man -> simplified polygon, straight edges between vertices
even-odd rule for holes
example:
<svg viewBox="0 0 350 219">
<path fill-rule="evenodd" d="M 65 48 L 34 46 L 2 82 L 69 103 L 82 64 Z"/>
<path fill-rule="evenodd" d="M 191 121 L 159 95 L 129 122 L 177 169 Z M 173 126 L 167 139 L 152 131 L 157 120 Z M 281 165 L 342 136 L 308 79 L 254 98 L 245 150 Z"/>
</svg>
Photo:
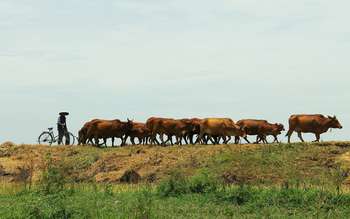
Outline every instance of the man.
<svg viewBox="0 0 350 219">
<path fill-rule="evenodd" d="M 57 124 L 58 134 L 58 142 L 59 146 L 62 142 L 63 136 L 65 137 L 65 144 L 68 145 L 69 145 L 70 141 L 69 133 L 67 128 L 66 121 L 66 116 L 70 114 L 67 112 L 60 112 Z"/>
</svg>

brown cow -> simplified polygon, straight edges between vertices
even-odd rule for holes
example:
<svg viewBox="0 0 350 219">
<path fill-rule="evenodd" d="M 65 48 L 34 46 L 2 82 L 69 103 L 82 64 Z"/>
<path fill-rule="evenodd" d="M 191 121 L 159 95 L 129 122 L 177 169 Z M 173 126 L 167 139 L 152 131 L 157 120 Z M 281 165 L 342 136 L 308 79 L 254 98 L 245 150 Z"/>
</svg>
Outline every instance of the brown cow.
<svg viewBox="0 0 350 219">
<path fill-rule="evenodd" d="M 179 137 L 178 143 L 179 141 L 182 146 L 182 139 L 184 139 L 186 145 L 187 144 L 188 144 L 187 138 L 189 138 L 191 144 L 193 144 L 193 135 L 198 134 L 199 134 L 200 130 L 200 121 L 202 120 L 195 118 L 191 118 L 193 119 L 181 119 L 176 121 L 178 121 L 182 124 L 178 126 L 181 129 L 177 135 L 178 139 Z"/>
<path fill-rule="evenodd" d="M 313 142 L 319 142 L 320 138 L 320 134 L 327 132 L 329 128 L 337 128 L 342 129 L 342 126 L 338 120 L 335 116 L 330 116 L 326 117 L 320 114 L 306 115 L 308 114 L 302 114 L 300 115 L 294 115 L 290 116 L 289 121 L 289 128 L 288 132 L 286 136 L 288 136 L 288 143 L 290 143 L 290 139 L 293 132 L 296 131 L 298 134 L 298 136 L 303 143 L 304 141 L 302 137 L 302 133 L 314 133 L 317 139 Z"/>
<path fill-rule="evenodd" d="M 207 140 L 203 138 L 205 137 L 203 136 L 207 135 L 209 140 L 214 144 L 219 144 L 218 140 L 212 140 L 212 137 L 216 138 L 214 139 L 219 139 L 221 136 L 224 140 L 224 144 L 226 144 L 230 141 L 231 137 L 231 136 L 240 137 L 245 137 L 246 135 L 245 131 L 242 128 L 235 124 L 233 120 L 229 118 L 206 118 L 201 121 L 200 128 L 200 133 L 198 137 L 197 142 L 201 140 L 207 144 Z M 225 138 L 228 137 L 228 139 Z"/>
<path fill-rule="evenodd" d="M 266 139 L 267 136 L 272 135 L 274 138 L 273 144 L 274 143 L 276 142 L 279 143 L 277 136 L 281 134 L 281 132 L 285 130 L 283 124 L 277 123 L 273 124 L 269 123 L 266 123 L 261 126 L 259 131 L 257 143 L 258 143 L 261 141 L 262 141 L 267 144 L 268 143 Z"/>
<path fill-rule="evenodd" d="M 102 121 L 106 121 L 108 120 L 94 119 L 90 121 L 85 123 L 81 129 L 79 130 L 78 135 L 78 145 L 83 145 L 89 143 L 87 142 L 93 143 L 92 140 L 93 139 L 88 136 L 88 131 L 91 126 L 95 123 Z"/>
<path fill-rule="evenodd" d="M 138 138 L 139 142 L 139 144 L 143 144 L 143 145 L 147 144 L 148 141 L 150 137 L 150 130 L 147 128 L 145 123 L 142 123 L 134 122 L 133 128 L 131 130 L 129 134 L 130 140 L 133 145 L 135 145 L 135 138 Z"/>
<path fill-rule="evenodd" d="M 265 120 L 249 119 L 242 119 L 244 120 L 239 120 L 236 124 L 245 129 L 247 135 L 257 135 L 256 143 L 257 141 L 258 143 L 258 137 L 260 129 L 261 131 L 261 126 L 269 123 Z M 250 143 L 246 135 L 246 137 L 243 138 L 245 139 L 247 143 Z M 236 140 L 237 142 L 237 137 Z"/>
<path fill-rule="evenodd" d="M 106 139 L 108 138 L 112 138 L 112 146 L 114 146 L 114 138 L 121 138 L 122 142 L 121 141 L 121 146 L 125 145 L 126 138 L 123 136 L 127 136 L 132 129 L 133 125 L 132 121 L 128 119 L 128 121 L 127 122 L 123 122 L 117 119 L 115 120 L 110 120 L 98 122 L 93 123 L 89 129 L 87 135 L 93 137 L 95 141 L 95 145 L 99 145 L 99 138 L 103 138 L 105 145 L 106 143 Z"/>
<path fill-rule="evenodd" d="M 147 119 L 146 124 L 146 126 L 150 131 L 151 140 L 150 138 L 151 145 L 153 145 L 155 143 L 159 145 L 160 144 L 157 139 L 157 128 L 159 119 L 161 119 L 162 118 L 153 117 L 149 117 L 151 118 Z"/>
<path fill-rule="evenodd" d="M 195 135 L 199 135 L 200 133 L 200 126 L 202 119 L 196 118 L 191 118 L 190 120 L 191 126 L 192 126 L 190 131 L 187 134 L 187 136 L 185 136 L 185 140 L 187 144 L 186 138 L 188 138 L 190 143 L 190 144 L 194 144 L 193 139 Z"/>
<path fill-rule="evenodd" d="M 160 118 L 152 117 L 147 120 L 146 125 L 148 129 L 149 127 L 151 134 L 151 144 L 155 143 L 156 141 L 156 136 L 159 135 L 161 142 L 162 145 L 166 145 L 166 144 L 169 140 L 172 146 L 173 145 L 172 138 L 174 135 L 176 138 L 176 144 L 182 144 L 182 138 L 185 138 L 188 133 L 193 130 L 193 128 L 191 120 L 187 119 L 182 119 L 178 120 L 170 118 Z M 164 141 L 164 135 L 168 136 L 166 141 Z"/>
</svg>

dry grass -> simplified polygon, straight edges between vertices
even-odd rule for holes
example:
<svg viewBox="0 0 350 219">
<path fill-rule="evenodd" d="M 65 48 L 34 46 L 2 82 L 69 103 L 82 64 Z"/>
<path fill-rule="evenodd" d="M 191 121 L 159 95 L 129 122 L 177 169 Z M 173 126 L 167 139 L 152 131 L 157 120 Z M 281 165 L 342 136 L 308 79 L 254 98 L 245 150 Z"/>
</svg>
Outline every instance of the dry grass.
<svg viewBox="0 0 350 219">
<path fill-rule="evenodd" d="M 7 182 L 30 181 L 26 183 L 39 181 L 48 156 L 56 163 L 64 167 L 68 178 L 75 182 L 103 182 L 118 183 L 121 177 L 126 171 L 135 170 L 141 177 L 143 181 L 149 180 L 158 181 L 167 177 L 172 170 L 177 169 L 187 175 L 192 175 L 200 168 L 210 168 L 225 177 L 231 177 L 231 180 L 258 181 L 262 179 L 273 184 L 283 182 L 288 175 L 283 172 L 292 165 L 299 166 L 295 170 L 298 177 L 306 176 L 311 178 L 320 168 L 325 170 L 340 162 L 343 169 L 350 169 L 350 142 L 328 142 L 317 144 L 296 144 L 295 148 L 289 150 L 286 144 L 276 145 L 255 145 L 251 144 L 237 145 L 195 145 L 166 147 L 152 146 L 130 146 L 119 148 L 112 148 L 102 149 L 89 146 L 56 146 L 52 147 L 36 145 L 1 145 L 0 150 L 0 175 L 0 180 Z M 296 156 L 295 161 L 287 156 Z M 277 151 L 279 147 L 288 149 Z M 224 172 L 232 175 L 225 176 Z M 283 160 L 289 161 L 288 165 Z M 350 182 L 350 177 L 345 182 Z"/>
</svg>

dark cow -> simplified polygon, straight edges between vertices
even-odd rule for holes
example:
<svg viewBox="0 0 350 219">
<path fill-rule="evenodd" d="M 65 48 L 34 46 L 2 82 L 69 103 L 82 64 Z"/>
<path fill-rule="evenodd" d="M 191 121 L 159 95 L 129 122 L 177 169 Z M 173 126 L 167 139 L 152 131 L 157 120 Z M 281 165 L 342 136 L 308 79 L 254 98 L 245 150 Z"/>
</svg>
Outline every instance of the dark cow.
<svg viewBox="0 0 350 219">
<path fill-rule="evenodd" d="M 99 145 L 99 139 L 103 138 L 105 145 L 108 138 L 112 138 L 112 146 L 114 146 L 114 138 L 120 138 L 122 142 L 121 141 L 121 146 L 125 145 L 126 137 L 124 136 L 128 136 L 133 127 L 133 123 L 129 118 L 127 122 L 123 122 L 117 119 L 115 120 L 107 120 L 93 123 L 89 129 L 88 132 L 87 136 L 90 137 L 94 138 L 95 142 L 95 145 Z"/>
<path fill-rule="evenodd" d="M 219 144 L 218 139 L 223 138 L 224 142 L 224 144 L 226 144 L 230 141 L 231 137 L 231 136 L 240 137 L 245 137 L 246 135 L 245 131 L 242 128 L 235 124 L 233 120 L 229 118 L 206 118 L 201 121 L 200 126 L 200 133 L 198 137 L 197 142 L 201 140 L 205 143 L 207 143 L 207 139 L 204 139 L 206 135 L 208 139 L 214 144 Z M 211 139 L 214 138 L 214 140 Z"/>
<path fill-rule="evenodd" d="M 143 145 L 147 144 L 151 133 L 149 129 L 147 128 L 145 123 L 141 123 L 135 122 L 133 123 L 133 127 L 131 130 L 129 134 L 130 140 L 133 145 L 135 145 L 135 140 L 133 139 L 137 138 L 139 142 L 139 144 L 143 144 Z"/>
<path fill-rule="evenodd" d="M 190 119 L 191 127 L 189 132 L 187 132 L 187 136 L 185 138 L 186 143 L 187 143 L 186 138 L 188 139 L 190 144 L 194 144 L 194 141 L 193 140 L 195 135 L 197 135 L 197 137 L 200 133 L 200 126 L 202 119 L 196 118 L 192 118 Z"/>
<path fill-rule="evenodd" d="M 292 134 L 294 131 L 298 133 L 298 136 L 303 143 L 304 141 L 302 137 L 302 133 L 314 133 L 317 139 L 313 142 L 319 142 L 320 138 L 320 134 L 327 132 L 329 128 L 337 128 L 342 129 L 342 126 L 336 117 L 337 116 L 327 116 L 327 117 L 320 114 L 306 115 L 308 114 L 301 114 L 299 115 L 294 115 L 290 116 L 289 121 L 289 128 L 288 132 L 286 136 L 288 136 L 288 143 L 290 143 L 290 139 Z"/>
</svg>

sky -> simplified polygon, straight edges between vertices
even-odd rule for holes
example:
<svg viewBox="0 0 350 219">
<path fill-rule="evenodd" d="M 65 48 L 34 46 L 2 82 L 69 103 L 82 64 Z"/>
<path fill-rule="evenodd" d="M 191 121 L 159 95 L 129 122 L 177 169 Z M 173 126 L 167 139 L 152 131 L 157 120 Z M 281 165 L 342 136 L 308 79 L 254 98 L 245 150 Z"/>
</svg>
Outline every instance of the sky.
<svg viewBox="0 0 350 219">
<path fill-rule="evenodd" d="M 48 127 L 55 127 L 59 111 L 69 111 L 68 128 L 75 134 L 84 123 L 94 118 L 145 121 L 148 117 L 157 116 L 178 118 L 197 117 L 229 117 L 236 121 L 245 118 L 265 119 L 282 123 L 288 128 L 288 116 L 298 113 L 318 113 L 337 116 L 344 128 L 321 135 L 321 140 L 350 140 L 350 117 L 349 58 L 350 54 L 349 1 L 309 0 L 300 1 L 280 0 L 220 0 L 216 1 L 202 0 L 141 0 L 0 0 L 0 98 L 1 104 L 0 125 L 0 142 L 11 141 L 18 143 L 35 143 L 39 134 Z M 313 135 L 305 134 L 307 140 L 314 139 Z"/>
</svg>

